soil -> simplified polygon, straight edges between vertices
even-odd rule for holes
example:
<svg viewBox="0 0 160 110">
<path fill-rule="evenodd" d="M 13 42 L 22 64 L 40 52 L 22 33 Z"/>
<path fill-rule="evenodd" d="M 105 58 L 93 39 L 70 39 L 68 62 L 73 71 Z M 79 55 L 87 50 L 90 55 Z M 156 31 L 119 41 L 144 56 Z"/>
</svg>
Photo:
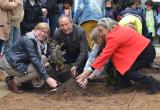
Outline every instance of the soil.
<svg viewBox="0 0 160 110">
<path fill-rule="evenodd" d="M 25 93 L 21 94 L 17 94 L 12 92 L 10 93 L 5 97 L 1 99 L 0 100 L 0 110 L 159 110 L 160 108 L 160 92 L 156 94 L 152 95 L 150 95 L 146 94 L 146 88 L 141 86 L 138 84 L 136 84 L 132 87 L 117 91 L 113 91 L 112 88 L 102 83 L 95 83 L 89 84 L 87 89 L 85 90 L 79 88 L 75 81 L 72 79 L 70 79 L 59 87 L 57 91 L 50 91 L 49 89 L 45 90 L 40 90 L 26 91 Z M 142 72 L 147 75 L 151 75 L 156 78 L 160 80 L 160 70 L 143 69 Z M 159 62 L 160 58 L 156 58 L 155 62 L 159 64 Z"/>
</svg>

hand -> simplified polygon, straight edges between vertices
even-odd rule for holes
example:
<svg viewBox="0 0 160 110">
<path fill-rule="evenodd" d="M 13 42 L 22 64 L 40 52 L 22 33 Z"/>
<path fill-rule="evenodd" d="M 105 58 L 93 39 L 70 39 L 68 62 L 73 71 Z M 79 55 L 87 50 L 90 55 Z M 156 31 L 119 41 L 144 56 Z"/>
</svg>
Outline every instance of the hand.
<svg viewBox="0 0 160 110">
<path fill-rule="evenodd" d="M 84 89 L 88 88 L 87 87 L 87 83 L 88 85 L 87 77 L 84 81 L 79 83 L 80 87 L 82 87 Z"/>
<path fill-rule="evenodd" d="M 23 4 L 23 0 L 16 0 L 14 1 L 18 4 L 16 5 L 22 5 Z"/>
<path fill-rule="evenodd" d="M 71 69 L 71 73 L 74 78 L 76 77 L 77 73 L 77 67 L 75 66 L 74 65 Z"/>
<path fill-rule="evenodd" d="M 78 83 L 82 82 L 89 76 L 91 72 L 89 71 L 84 71 L 84 72 L 80 74 L 80 75 L 76 77 L 76 79 Z"/>
<path fill-rule="evenodd" d="M 46 80 L 46 81 L 50 87 L 55 88 L 58 86 L 57 81 L 50 77 Z"/>
</svg>

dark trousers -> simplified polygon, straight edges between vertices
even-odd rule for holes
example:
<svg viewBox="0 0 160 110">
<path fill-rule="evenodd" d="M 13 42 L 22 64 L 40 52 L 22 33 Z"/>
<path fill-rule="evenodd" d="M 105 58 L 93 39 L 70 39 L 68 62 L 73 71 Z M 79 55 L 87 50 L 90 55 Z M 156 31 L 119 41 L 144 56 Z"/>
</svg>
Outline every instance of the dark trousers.
<svg viewBox="0 0 160 110">
<path fill-rule="evenodd" d="M 140 69 L 148 66 L 154 59 L 156 55 L 155 48 L 153 47 L 151 43 L 144 49 L 144 50 L 140 55 L 135 62 L 131 67 L 125 74 L 120 76 L 123 81 L 127 81 L 131 80 L 139 83 L 144 84 L 150 87 L 151 86 L 153 85 L 158 81 L 152 77 L 147 76 L 143 74 L 138 71 Z"/>
<path fill-rule="evenodd" d="M 3 43 L 4 41 L 0 39 L 0 53 L 1 53 L 3 45 Z"/>
<path fill-rule="evenodd" d="M 66 64 L 70 64 L 68 65 L 72 64 L 71 65 L 75 63 L 78 57 L 79 56 L 73 56 L 73 55 L 69 57 L 69 56 L 64 55 L 65 63 Z M 83 60 L 79 66 L 78 65 L 77 70 L 78 74 L 81 74 L 83 71 L 83 69 L 87 60 L 87 57 L 84 59 Z"/>
<path fill-rule="evenodd" d="M 154 40 L 153 36 L 152 38 L 152 33 L 153 32 L 149 33 L 149 38 L 151 41 L 152 43 Z"/>
<path fill-rule="evenodd" d="M 59 15 L 48 15 L 49 21 L 50 31 L 50 35 L 52 38 L 55 31 L 58 26 L 58 23 Z"/>
</svg>

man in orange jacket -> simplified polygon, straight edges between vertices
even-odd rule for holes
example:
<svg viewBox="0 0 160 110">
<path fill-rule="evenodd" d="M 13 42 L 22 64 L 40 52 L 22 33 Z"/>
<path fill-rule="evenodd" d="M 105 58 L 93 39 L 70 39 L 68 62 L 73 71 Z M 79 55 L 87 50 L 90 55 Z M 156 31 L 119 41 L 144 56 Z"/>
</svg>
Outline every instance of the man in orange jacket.
<svg viewBox="0 0 160 110">
<path fill-rule="evenodd" d="M 93 74 L 101 70 L 110 58 L 116 70 L 120 73 L 120 77 L 127 82 L 132 81 L 147 85 L 148 89 L 147 93 L 152 94 L 156 94 L 159 90 L 159 81 L 158 81 L 152 77 L 145 76 L 145 75 L 138 72 L 138 70 L 149 65 L 153 60 L 154 59 L 156 54 L 155 49 L 152 45 L 150 41 L 146 38 L 134 30 L 128 27 L 123 27 L 118 25 L 116 22 L 109 18 L 104 18 L 100 20 L 99 21 L 97 27 L 99 31 L 99 36 L 97 36 L 98 38 L 99 45 L 105 43 L 105 46 L 103 50 L 100 54 L 91 65 L 93 71 L 94 72 L 90 71 L 91 75 L 82 82 L 79 83 L 81 87 L 86 87 L 88 80 L 92 79 L 94 75 Z"/>
</svg>

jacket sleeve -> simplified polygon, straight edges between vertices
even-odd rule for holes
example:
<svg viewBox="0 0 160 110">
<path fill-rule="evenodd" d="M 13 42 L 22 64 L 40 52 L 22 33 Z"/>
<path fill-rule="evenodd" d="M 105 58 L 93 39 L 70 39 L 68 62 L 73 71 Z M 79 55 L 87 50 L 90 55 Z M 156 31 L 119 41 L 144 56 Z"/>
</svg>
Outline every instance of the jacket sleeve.
<svg viewBox="0 0 160 110">
<path fill-rule="evenodd" d="M 0 8 L 5 9 L 3 10 L 8 10 L 8 11 L 12 10 L 17 7 L 17 3 L 13 1 L 11 2 L 8 0 L 0 0 Z"/>
<path fill-rule="evenodd" d="M 38 54 L 37 45 L 36 47 L 36 42 L 30 39 L 26 39 L 28 40 L 24 43 L 26 43 L 26 47 L 25 45 L 27 54 L 30 59 L 30 60 L 35 67 L 42 78 L 46 80 L 48 77 L 48 75 L 45 68 L 44 67 L 42 63 L 41 58 Z"/>
<path fill-rule="evenodd" d="M 98 44 L 94 44 L 93 49 L 92 47 L 92 52 L 90 54 L 88 59 L 84 68 L 84 70 L 89 70 L 89 69 L 91 66 L 92 62 L 96 59 L 99 49 L 99 48 Z"/>
<path fill-rule="evenodd" d="M 83 61 L 84 63 L 87 57 L 88 51 L 88 45 L 85 34 L 84 30 L 83 30 L 80 36 L 80 53 L 74 65 L 78 67 L 82 65 L 83 63 Z"/>
<path fill-rule="evenodd" d="M 111 35 L 109 35 L 111 36 L 107 35 L 106 43 L 105 47 L 102 51 L 100 55 L 98 56 L 94 62 L 93 61 L 92 67 L 98 70 L 102 69 L 102 68 L 108 60 L 116 50 L 118 48 L 119 44 L 119 40 L 117 39 L 118 38 Z"/>
</svg>

